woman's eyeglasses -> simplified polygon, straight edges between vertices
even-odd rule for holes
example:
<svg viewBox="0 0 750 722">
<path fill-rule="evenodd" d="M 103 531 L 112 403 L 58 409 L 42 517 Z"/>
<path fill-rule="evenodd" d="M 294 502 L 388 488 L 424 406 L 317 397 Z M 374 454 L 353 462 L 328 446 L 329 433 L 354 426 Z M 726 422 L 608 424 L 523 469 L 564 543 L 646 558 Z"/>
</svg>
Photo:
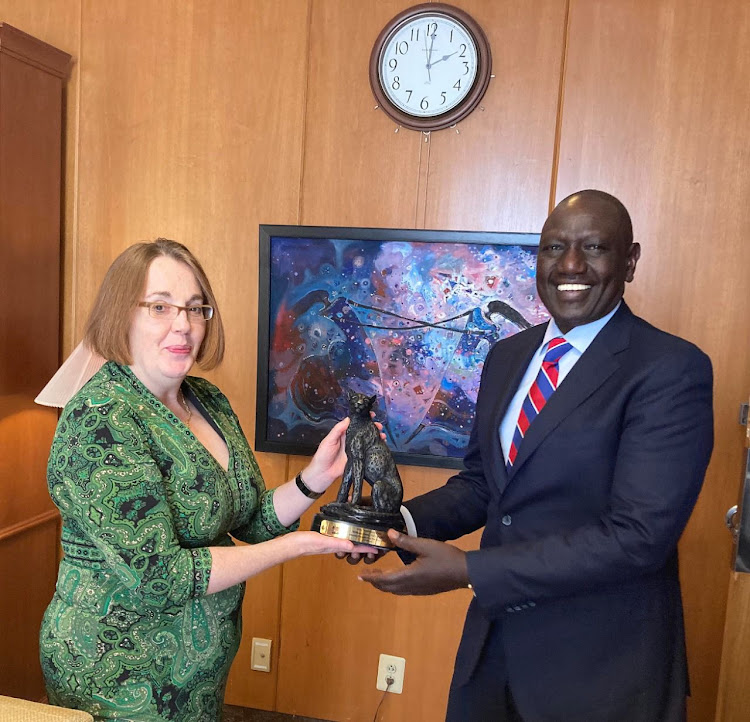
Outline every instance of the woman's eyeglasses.
<svg viewBox="0 0 750 722">
<path fill-rule="evenodd" d="M 174 320 L 178 315 L 180 311 L 185 311 L 187 319 L 192 323 L 202 323 L 213 318 L 214 308 L 209 305 L 180 306 L 160 301 L 153 302 L 140 302 L 137 306 L 148 308 L 150 316 L 157 319 L 166 320 Z"/>
</svg>

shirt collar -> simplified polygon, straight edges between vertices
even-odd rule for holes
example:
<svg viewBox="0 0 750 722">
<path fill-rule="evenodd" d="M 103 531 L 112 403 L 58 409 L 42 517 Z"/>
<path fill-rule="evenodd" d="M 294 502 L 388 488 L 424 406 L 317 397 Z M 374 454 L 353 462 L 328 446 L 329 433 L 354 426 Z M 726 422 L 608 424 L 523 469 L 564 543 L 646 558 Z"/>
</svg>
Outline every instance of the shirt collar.
<svg viewBox="0 0 750 722">
<path fill-rule="evenodd" d="M 581 354 L 587 349 L 597 335 L 622 305 L 620 300 L 613 310 L 604 316 L 589 323 L 574 327 L 564 335 L 555 322 L 554 318 L 550 319 L 542 344 L 541 349 L 545 349 L 550 340 L 557 337 L 562 337 Z"/>
</svg>

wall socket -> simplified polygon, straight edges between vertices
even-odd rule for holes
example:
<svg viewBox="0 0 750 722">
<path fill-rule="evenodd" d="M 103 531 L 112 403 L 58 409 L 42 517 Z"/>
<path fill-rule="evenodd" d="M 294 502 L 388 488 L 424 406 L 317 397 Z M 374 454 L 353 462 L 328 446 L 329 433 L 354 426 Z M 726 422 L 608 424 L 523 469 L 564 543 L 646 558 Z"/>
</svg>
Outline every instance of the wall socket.
<svg viewBox="0 0 750 722">
<path fill-rule="evenodd" d="M 401 694 L 403 689 L 405 662 L 405 658 L 384 654 L 380 654 L 379 660 L 376 689 L 383 691 L 387 691 L 391 693 Z M 387 678 L 393 678 L 393 683 L 388 687 Z"/>
<path fill-rule="evenodd" d="M 271 660 L 271 648 L 272 640 L 268 639 L 253 637 L 251 650 L 251 669 L 264 672 L 270 672 Z"/>
</svg>

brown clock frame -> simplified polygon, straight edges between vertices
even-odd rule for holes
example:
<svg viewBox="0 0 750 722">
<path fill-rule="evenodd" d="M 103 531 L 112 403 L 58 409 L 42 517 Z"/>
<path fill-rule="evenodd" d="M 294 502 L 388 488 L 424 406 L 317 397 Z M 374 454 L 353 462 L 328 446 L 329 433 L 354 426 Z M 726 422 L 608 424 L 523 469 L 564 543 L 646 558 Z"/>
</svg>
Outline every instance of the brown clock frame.
<svg viewBox="0 0 750 722">
<path fill-rule="evenodd" d="M 369 64 L 369 77 L 371 88 L 380 108 L 393 120 L 401 126 L 414 130 L 427 132 L 449 128 L 465 118 L 478 106 L 488 87 L 491 78 L 492 62 L 490 44 L 480 25 L 465 11 L 445 3 L 423 3 L 406 9 L 391 19 L 379 34 L 373 46 Z M 473 38 L 477 48 L 477 72 L 471 91 L 461 103 L 442 114 L 428 118 L 418 117 L 402 111 L 389 100 L 381 85 L 379 71 L 380 59 L 388 38 L 396 28 L 406 21 L 410 21 L 423 14 L 436 15 L 443 15 L 464 25 Z"/>
</svg>

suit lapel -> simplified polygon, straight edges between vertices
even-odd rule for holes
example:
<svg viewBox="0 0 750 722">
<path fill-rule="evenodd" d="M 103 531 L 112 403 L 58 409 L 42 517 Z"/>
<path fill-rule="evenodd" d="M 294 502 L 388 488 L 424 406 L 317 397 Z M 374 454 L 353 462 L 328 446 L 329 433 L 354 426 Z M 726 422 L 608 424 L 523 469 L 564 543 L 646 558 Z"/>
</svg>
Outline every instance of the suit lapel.
<svg viewBox="0 0 750 722">
<path fill-rule="evenodd" d="M 602 385 L 620 366 L 615 354 L 628 346 L 633 315 L 623 301 L 621 307 L 607 325 L 603 328 L 566 377 L 530 426 L 527 433 L 520 446 L 518 455 L 509 475 L 511 480 L 549 434 L 553 432 L 567 417 Z"/>
</svg>

